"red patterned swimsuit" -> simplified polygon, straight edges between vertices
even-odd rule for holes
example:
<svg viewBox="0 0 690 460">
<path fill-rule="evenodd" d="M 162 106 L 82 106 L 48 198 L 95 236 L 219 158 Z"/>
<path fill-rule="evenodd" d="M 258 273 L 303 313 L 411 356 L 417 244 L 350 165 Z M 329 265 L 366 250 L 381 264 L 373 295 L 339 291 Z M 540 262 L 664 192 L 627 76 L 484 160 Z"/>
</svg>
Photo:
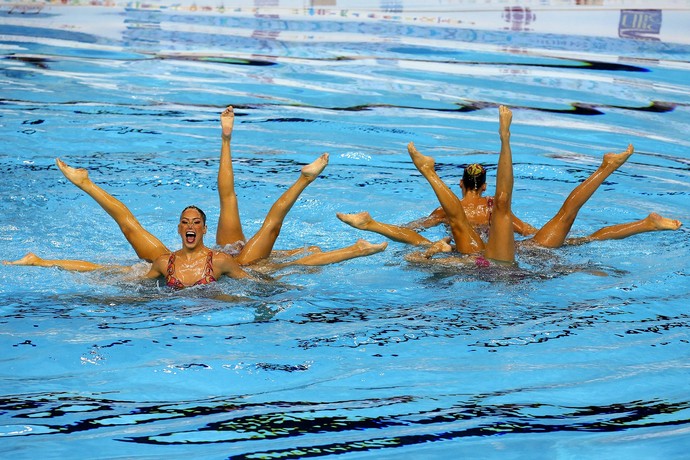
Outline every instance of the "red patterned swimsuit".
<svg viewBox="0 0 690 460">
<path fill-rule="evenodd" d="M 166 285 L 176 290 L 183 289 L 187 287 L 178 279 L 174 275 L 175 268 L 174 264 L 175 260 L 175 253 L 172 253 L 168 262 L 166 280 Z M 193 286 L 207 284 L 217 281 L 213 275 L 213 266 L 212 262 L 213 252 L 209 250 L 207 257 L 203 277 L 191 285 Z"/>
</svg>

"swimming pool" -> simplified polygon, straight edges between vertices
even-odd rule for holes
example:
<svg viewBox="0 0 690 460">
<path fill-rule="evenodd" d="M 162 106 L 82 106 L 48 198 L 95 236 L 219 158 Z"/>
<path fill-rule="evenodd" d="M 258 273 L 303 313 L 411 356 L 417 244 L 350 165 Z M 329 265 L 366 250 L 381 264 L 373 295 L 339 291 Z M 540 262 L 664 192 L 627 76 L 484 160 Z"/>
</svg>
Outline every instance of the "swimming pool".
<svg viewBox="0 0 690 460">
<path fill-rule="evenodd" d="M 436 198 L 411 163 L 405 147 L 409 140 L 436 159 L 438 172 L 457 192 L 461 164 L 477 161 L 494 166 L 498 149 L 497 103 L 513 107 L 514 212 L 525 221 L 541 226 L 554 214 L 569 191 L 597 167 L 602 153 L 635 145 L 636 154 L 607 180 L 580 213 L 572 235 L 586 235 L 605 225 L 638 219 L 652 212 L 690 222 L 688 77 L 690 46 L 677 31 L 690 12 L 688 2 L 659 2 L 664 12 L 644 9 L 644 3 L 598 2 L 587 8 L 564 2 L 524 2 L 522 7 L 507 7 L 507 2 L 447 2 L 446 9 L 423 10 L 401 1 L 366 9 L 356 2 L 303 10 L 288 2 L 254 2 L 252 7 L 191 2 L 141 4 L 103 1 L 100 6 L 0 3 L 2 90 L 2 259 L 17 259 L 29 250 L 50 257 L 77 257 L 99 262 L 129 264 L 138 260 L 114 223 L 93 201 L 63 179 L 53 162 L 56 156 L 89 169 L 92 179 L 130 206 L 143 225 L 171 247 L 180 247 L 174 228 L 182 208 L 193 202 L 208 211 L 211 236 L 218 216 L 216 181 L 222 108 L 232 103 L 237 113 L 233 150 L 240 209 L 247 234 L 257 229 L 272 202 L 295 179 L 301 166 L 327 150 L 332 158 L 324 174 L 306 190 L 289 215 L 276 247 L 286 249 L 315 243 L 330 250 L 364 238 L 377 243 L 384 239 L 345 226 L 334 213 L 367 210 L 380 219 L 404 224 L 436 208 Z M 0 265 L 1 368 L 0 452 L 13 458 L 297 458 L 339 455 L 343 458 L 683 458 L 689 429 L 689 235 L 685 229 L 520 255 L 518 270 L 470 270 L 414 266 L 403 259 L 412 249 L 392 242 L 384 253 L 314 270 L 291 270 L 276 283 L 249 284 L 226 279 L 209 289 L 190 289 L 177 294 L 89 274 Z M 230 304 L 213 299 L 218 291 L 244 297 Z M 444 228 L 424 233 L 431 238 L 444 236 Z"/>
</svg>

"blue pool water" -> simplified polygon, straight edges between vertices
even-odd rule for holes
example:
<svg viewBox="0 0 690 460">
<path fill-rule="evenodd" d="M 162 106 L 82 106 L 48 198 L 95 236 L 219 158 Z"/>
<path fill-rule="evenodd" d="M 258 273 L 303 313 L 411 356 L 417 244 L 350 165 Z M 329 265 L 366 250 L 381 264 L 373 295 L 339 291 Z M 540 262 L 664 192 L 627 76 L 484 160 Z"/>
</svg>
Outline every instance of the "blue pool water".
<svg viewBox="0 0 690 460">
<path fill-rule="evenodd" d="M 103 263 L 134 264 L 137 257 L 108 215 L 58 173 L 54 157 L 89 169 L 92 179 L 127 204 L 145 227 L 174 249 L 180 246 L 175 227 L 181 209 L 192 202 L 208 211 L 211 243 L 218 215 L 216 180 L 220 142 L 219 113 L 230 103 L 237 109 L 232 151 L 244 230 L 252 235 L 275 199 L 298 176 L 300 167 L 327 151 L 331 161 L 323 175 L 306 190 L 289 215 L 275 248 L 285 249 L 314 244 L 331 250 L 364 238 L 377 243 L 384 238 L 346 227 L 334 213 L 366 211 L 385 221 L 405 224 L 438 206 L 433 193 L 408 159 L 408 141 L 436 159 L 438 173 L 457 191 L 461 164 L 478 161 L 488 165 L 491 191 L 498 148 L 497 104 L 513 107 L 514 212 L 525 221 L 541 226 L 555 213 L 570 190 L 597 167 L 603 153 L 635 145 L 635 155 L 605 182 L 580 213 L 571 235 L 584 236 L 605 225 L 637 220 L 654 211 L 686 223 L 683 229 L 560 249 L 520 252 L 517 269 L 470 269 L 417 266 L 403 260 L 412 249 L 392 242 L 384 253 L 316 269 L 289 269 L 274 283 L 248 283 L 225 279 L 213 286 L 174 293 L 108 276 L 0 265 L 0 453 L 6 458 L 304 458 L 308 457 L 457 459 L 686 458 L 690 421 L 689 251 L 690 193 L 690 42 L 679 31 L 690 16 L 688 2 L 658 2 L 668 10 L 636 12 L 598 2 L 601 7 L 576 7 L 567 2 L 543 2 L 530 8 L 510 8 L 498 0 L 481 9 L 469 1 L 428 12 L 402 2 L 366 10 L 357 4 L 301 10 L 288 2 L 254 2 L 253 7 L 183 2 L 177 4 L 104 1 L 95 6 L 0 2 L 2 171 L 2 259 L 15 260 L 29 251 L 51 258 L 81 258 Z M 239 295 L 234 303 L 215 300 L 218 293 Z M 442 227 L 425 232 L 431 240 L 446 235 Z"/>
</svg>

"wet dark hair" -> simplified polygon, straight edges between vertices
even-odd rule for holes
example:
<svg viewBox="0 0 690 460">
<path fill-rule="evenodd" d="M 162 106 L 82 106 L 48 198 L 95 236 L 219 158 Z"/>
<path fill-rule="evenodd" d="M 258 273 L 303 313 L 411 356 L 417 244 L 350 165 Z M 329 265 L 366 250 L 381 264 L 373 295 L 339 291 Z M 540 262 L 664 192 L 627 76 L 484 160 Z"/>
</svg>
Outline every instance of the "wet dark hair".
<svg viewBox="0 0 690 460">
<path fill-rule="evenodd" d="M 474 190 L 478 190 L 485 184 L 486 180 L 486 169 L 480 164 L 475 163 L 473 164 L 467 165 L 464 169 L 462 181 L 466 189 Z"/>
<path fill-rule="evenodd" d="M 191 205 L 184 208 L 181 213 L 181 217 L 186 210 L 191 209 L 198 211 L 202 218 L 203 224 L 206 225 L 206 215 L 203 210 L 202 210 L 198 207 L 194 205 Z"/>
</svg>

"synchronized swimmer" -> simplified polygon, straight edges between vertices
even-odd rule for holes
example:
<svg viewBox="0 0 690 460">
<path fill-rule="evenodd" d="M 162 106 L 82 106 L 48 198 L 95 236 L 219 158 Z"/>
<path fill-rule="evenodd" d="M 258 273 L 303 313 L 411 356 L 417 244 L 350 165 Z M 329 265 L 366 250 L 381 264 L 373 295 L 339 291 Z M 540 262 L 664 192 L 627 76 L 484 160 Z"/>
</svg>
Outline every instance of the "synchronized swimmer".
<svg viewBox="0 0 690 460">
<path fill-rule="evenodd" d="M 178 233 L 182 242 L 182 249 L 172 252 L 161 241 L 142 226 L 126 205 L 92 182 L 86 169 L 73 168 L 58 158 L 57 166 L 67 179 L 95 200 L 115 221 L 139 258 L 152 263 L 151 269 L 142 278 L 164 278 L 168 286 L 177 289 L 216 281 L 222 276 L 237 278 L 251 277 L 244 267 L 252 268 L 264 273 L 270 273 L 288 266 L 321 266 L 381 252 L 387 247 L 387 243 L 373 244 L 360 238 L 351 246 L 324 252 L 317 245 L 288 251 L 273 251 L 273 247 L 280 233 L 284 219 L 301 194 L 322 172 L 328 164 L 329 156 L 326 152 L 310 164 L 303 167 L 298 178 L 279 198 L 270 209 L 260 229 L 247 241 L 244 237 L 234 185 L 234 175 L 232 167 L 230 143 L 234 124 L 234 110 L 229 106 L 221 115 L 222 138 L 220 164 L 218 174 L 218 189 L 220 201 L 220 213 L 215 242 L 224 250 L 212 250 L 204 245 L 204 236 L 207 231 L 205 212 L 195 206 L 188 206 L 182 212 L 178 225 Z M 105 265 L 82 260 L 62 259 L 44 259 L 31 252 L 20 259 L 4 264 L 56 267 L 72 271 L 90 271 L 108 269 L 127 270 L 131 267 Z M 267 260 L 271 255 L 288 256 L 302 256 L 289 262 L 275 263 Z"/>
<path fill-rule="evenodd" d="M 445 258 L 442 263 L 479 260 L 483 266 L 490 260 L 513 262 L 515 258 L 515 248 L 514 233 L 530 237 L 524 243 L 549 248 L 557 248 L 567 244 L 581 244 L 587 242 L 626 238 L 639 233 L 667 230 L 676 230 L 681 227 L 680 221 L 663 217 L 655 213 L 637 221 L 604 227 L 585 237 L 567 238 L 580 209 L 608 177 L 628 160 L 634 151 L 632 144 L 623 152 L 605 154 L 599 167 L 586 179 L 573 189 L 555 216 L 539 229 L 520 220 L 512 212 L 511 207 L 513 180 L 510 129 L 513 114 L 508 107 L 499 106 L 499 133 L 501 144 L 497 173 L 496 197 L 482 197 L 485 187 L 485 169 L 480 165 L 474 164 L 466 167 L 460 185 L 463 197 L 459 199 L 436 173 L 432 157 L 422 155 L 411 142 L 408 146 L 408 152 L 413 162 L 422 175 L 429 182 L 441 205 L 426 218 L 406 226 L 398 226 L 375 221 L 368 212 L 353 214 L 337 214 L 342 221 L 358 229 L 377 233 L 399 242 L 428 247 L 425 251 L 411 253 L 407 258 L 411 261 L 421 261 L 432 258 L 438 252 L 454 252 L 471 256 L 453 260 Z M 410 227 L 414 225 L 426 227 L 446 222 L 450 227 L 455 246 L 451 246 L 448 239 L 432 242 Z M 488 225 L 488 242 L 484 242 L 481 233 Z"/>
<path fill-rule="evenodd" d="M 527 237 L 525 243 L 551 248 L 594 241 L 625 238 L 640 233 L 681 228 L 681 222 L 652 213 L 642 220 L 605 227 L 585 237 L 567 238 L 579 211 L 607 177 L 624 164 L 634 151 L 631 144 L 623 153 L 606 153 L 598 169 L 572 191 L 554 217 L 539 229 L 517 218 L 512 212 L 513 168 L 510 140 L 511 111 L 505 106 L 499 106 L 499 135 L 501 144 L 497 170 L 495 197 L 485 197 L 486 169 L 477 163 L 466 166 L 460 184 L 461 199 L 437 175 L 433 158 L 420 153 L 412 143 L 408 143 L 408 152 L 414 165 L 431 186 L 441 205 L 425 218 L 404 226 L 377 222 L 365 211 L 354 214 L 336 213 L 339 219 L 354 228 L 379 234 L 391 240 L 425 248 L 405 256 L 408 261 L 441 263 L 470 262 L 482 266 L 498 263 L 515 263 L 515 233 Z M 351 246 L 324 252 L 317 246 L 287 251 L 272 251 L 285 218 L 303 190 L 318 177 L 328 164 L 329 155 L 325 153 L 303 168 L 298 178 L 271 207 L 260 229 L 248 241 L 244 237 L 235 190 L 231 153 L 234 112 L 230 105 L 221 115 L 221 154 L 217 179 L 220 207 L 215 243 L 224 250 L 209 249 L 203 242 L 207 230 L 205 213 L 196 206 L 188 206 L 182 212 L 177 226 L 183 248 L 172 252 L 156 237 L 144 228 L 125 205 L 91 181 L 85 169 L 72 167 L 57 158 L 57 166 L 67 179 L 94 199 L 115 221 L 139 258 L 153 263 L 143 278 L 162 278 L 170 288 L 177 289 L 214 282 L 224 275 L 233 278 L 254 278 L 245 268 L 273 272 L 290 265 L 319 266 L 375 254 L 386 249 L 387 243 L 374 244 L 360 238 Z M 113 267 L 82 260 L 60 259 L 44 259 L 31 252 L 18 260 L 3 264 L 55 267 L 73 271 L 95 271 Z M 421 235 L 418 230 L 445 223 L 450 227 L 451 236 L 434 242 Z M 294 260 L 282 263 L 270 262 L 271 255 L 300 256 Z M 440 259 L 433 257 L 439 253 L 452 253 Z M 125 271 L 130 267 L 115 267 Z"/>
</svg>

